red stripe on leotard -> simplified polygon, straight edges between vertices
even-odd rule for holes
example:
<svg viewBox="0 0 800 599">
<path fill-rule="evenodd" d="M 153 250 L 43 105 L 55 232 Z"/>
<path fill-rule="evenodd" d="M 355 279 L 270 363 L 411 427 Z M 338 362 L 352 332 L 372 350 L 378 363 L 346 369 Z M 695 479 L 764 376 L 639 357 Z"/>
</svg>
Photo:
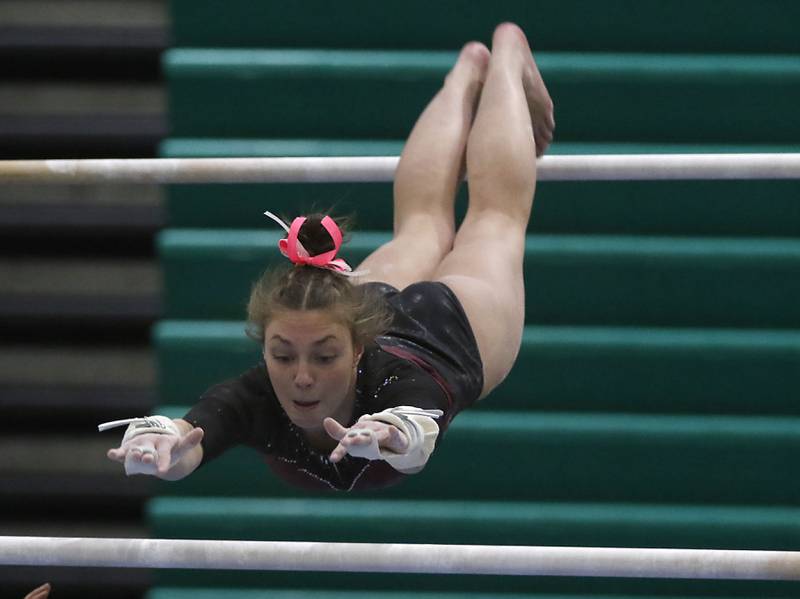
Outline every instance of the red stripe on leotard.
<svg viewBox="0 0 800 599">
<path fill-rule="evenodd" d="M 435 381 L 440 386 L 446 397 L 448 405 L 448 412 L 453 406 L 452 394 L 446 382 L 438 372 L 429 364 L 417 356 L 405 350 L 393 346 L 389 346 L 378 344 L 381 349 L 399 358 L 410 361 L 417 365 L 431 375 Z"/>
</svg>

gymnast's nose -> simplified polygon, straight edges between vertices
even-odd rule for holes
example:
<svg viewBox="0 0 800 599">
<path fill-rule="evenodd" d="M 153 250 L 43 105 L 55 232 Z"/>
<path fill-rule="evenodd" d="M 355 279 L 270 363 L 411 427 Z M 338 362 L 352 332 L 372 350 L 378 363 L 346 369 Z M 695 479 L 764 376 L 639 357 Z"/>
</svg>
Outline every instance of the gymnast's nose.
<svg viewBox="0 0 800 599">
<path fill-rule="evenodd" d="M 294 380 L 296 387 L 303 389 L 310 388 L 313 384 L 314 380 L 308 364 L 304 360 L 299 360 L 297 369 L 295 373 Z"/>
</svg>

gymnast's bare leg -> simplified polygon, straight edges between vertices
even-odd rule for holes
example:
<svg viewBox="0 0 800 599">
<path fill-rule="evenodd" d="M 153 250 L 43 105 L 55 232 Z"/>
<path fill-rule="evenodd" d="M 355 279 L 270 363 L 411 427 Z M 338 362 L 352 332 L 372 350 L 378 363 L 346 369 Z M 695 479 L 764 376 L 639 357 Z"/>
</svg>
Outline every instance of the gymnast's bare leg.
<svg viewBox="0 0 800 599">
<path fill-rule="evenodd" d="M 464 308 L 476 338 L 483 363 L 485 383 L 481 397 L 485 396 L 507 376 L 519 352 L 524 321 L 523 259 L 527 224 L 531 213 L 536 181 L 537 142 L 542 152 L 551 139 L 554 127 L 553 106 L 532 55 L 524 33 L 516 25 L 505 23 L 495 29 L 488 72 L 473 125 L 468 138 L 466 155 L 469 202 L 467 214 L 457 233 L 452 251 L 446 256 L 434 274 L 434 278 L 448 285 L 459 299 Z"/>
<path fill-rule="evenodd" d="M 395 176 L 394 187 L 394 238 L 373 252 L 356 270 L 369 269 L 369 274 L 357 279 L 357 283 L 381 281 L 401 289 L 415 282 L 431 278 L 434 270 L 452 247 L 455 234 L 454 209 L 455 197 L 466 167 L 466 144 L 490 58 L 489 50 L 483 44 L 472 42 L 464 46 L 455 65 L 446 78 L 443 86 L 425 109 L 417 121 L 404 147 Z"/>
</svg>

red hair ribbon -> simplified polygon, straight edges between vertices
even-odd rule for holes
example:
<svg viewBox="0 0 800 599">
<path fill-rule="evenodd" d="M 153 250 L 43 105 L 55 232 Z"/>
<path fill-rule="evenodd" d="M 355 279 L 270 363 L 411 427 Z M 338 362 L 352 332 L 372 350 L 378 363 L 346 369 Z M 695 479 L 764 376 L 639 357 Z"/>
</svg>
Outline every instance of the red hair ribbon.
<svg viewBox="0 0 800 599">
<path fill-rule="evenodd" d="M 298 217 L 293 220 L 290 227 L 269 211 L 263 213 L 281 225 L 288 233 L 288 238 L 279 240 L 279 248 L 282 254 L 290 259 L 294 264 L 307 265 L 333 270 L 347 275 L 358 274 L 363 274 L 363 272 L 353 273 L 351 267 L 342 259 L 334 259 L 342 243 L 342 236 L 341 231 L 332 218 L 326 215 L 320 223 L 330 235 L 335 247 L 331 250 L 311 257 L 308 252 L 298 240 L 299 231 L 307 217 Z"/>
</svg>

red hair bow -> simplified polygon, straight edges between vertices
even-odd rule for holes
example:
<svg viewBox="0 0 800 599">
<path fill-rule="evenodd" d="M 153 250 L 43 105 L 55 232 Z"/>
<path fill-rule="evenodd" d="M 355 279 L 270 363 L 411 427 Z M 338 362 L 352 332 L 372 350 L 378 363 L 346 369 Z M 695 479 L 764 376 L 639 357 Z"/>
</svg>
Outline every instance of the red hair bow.
<svg viewBox="0 0 800 599">
<path fill-rule="evenodd" d="M 309 265 L 321 268 L 326 268 L 347 275 L 363 274 L 363 270 L 353 274 L 351 267 L 342 259 L 335 258 L 342 243 L 342 236 L 341 231 L 332 218 L 326 215 L 320 223 L 330 235 L 335 247 L 331 250 L 311 257 L 298 238 L 298 234 L 301 227 L 306 220 L 306 217 L 298 217 L 293 220 L 291 226 L 287 226 L 282 220 L 267 210 L 264 214 L 274 220 L 284 228 L 288 234 L 287 238 L 279 240 L 279 248 L 282 254 L 290 259 L 294 264 Z"/>
</svg>

